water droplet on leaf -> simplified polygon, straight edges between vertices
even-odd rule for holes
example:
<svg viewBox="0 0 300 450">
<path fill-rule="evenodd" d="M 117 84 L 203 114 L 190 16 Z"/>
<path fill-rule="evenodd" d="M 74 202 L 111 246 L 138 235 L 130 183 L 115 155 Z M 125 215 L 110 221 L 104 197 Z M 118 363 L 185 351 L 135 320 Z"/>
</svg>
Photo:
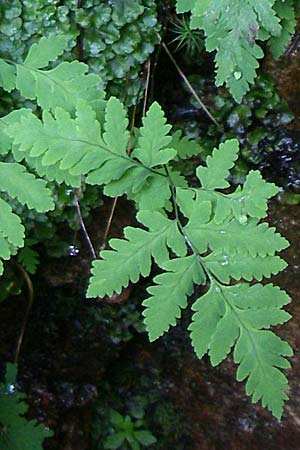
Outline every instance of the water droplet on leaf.
<svg viewBox="0 0 300 450">
<path fill-rule="evenodd" d="M 247 216 L 246 215 L 242 215 L 239 217 L 239 221 L 242 225 L 243 224 L 247 222 Z"/>
<path fill-rule="evenodd" d="M 240 79 L 242 75 L 241 71 L 235 71 L 234 74 L 233 73 L 235 79 L 238 80 Z"/>
<path fill-rule="evenodd" d="M 224 266 L 229 264 L 228 257 L 225 255 L 222 262 L 221 261 L 221 266 Z"/>
</svg>

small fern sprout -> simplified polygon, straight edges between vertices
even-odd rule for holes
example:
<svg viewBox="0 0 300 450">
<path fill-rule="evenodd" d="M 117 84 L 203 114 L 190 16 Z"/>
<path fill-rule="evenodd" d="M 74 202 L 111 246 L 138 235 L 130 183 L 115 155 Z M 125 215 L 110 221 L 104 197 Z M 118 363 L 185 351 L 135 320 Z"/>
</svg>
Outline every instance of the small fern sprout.
<svg viewBox="0 0 300 450">
<path fill-rule="evenodd" d="M 203 44 L 203 34 L 200 30 L 196 29 L 191 29 L 190 24 L 190 20 L 187 16 L 183 15 L 183 17 L 177 17 L 172 21 L 171 26 L 171 31 L 176 35 L 174 39 L 169 43 L 176 43 L 176 51 L 184 50 L 188 56 L 194 56 L 202 52 L 204 47 Z"/>
</svg>

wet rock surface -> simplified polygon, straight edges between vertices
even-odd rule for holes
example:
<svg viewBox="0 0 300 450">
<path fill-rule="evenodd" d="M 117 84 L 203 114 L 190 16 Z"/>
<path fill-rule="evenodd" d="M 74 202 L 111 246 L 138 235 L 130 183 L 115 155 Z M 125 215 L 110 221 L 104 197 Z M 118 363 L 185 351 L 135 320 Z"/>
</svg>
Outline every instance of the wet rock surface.
<svg viewBox="0 0 300 450">
<path fill-rule="evenodd" d="M 69 287 L 69 296 L 62 298 L 58 289 L 36 301 L 27 328 L 20 363 L 19 386 L 27 393 L 30 406 L 29 416 L 34 417 L 56 430 L 55 437 L 47 440 L 44 446 L 46 450 L 90 450 L 91 427 L 95 401 L 106 401 L 102 390 L 103 382 L 112 386 L 109 395 L 115 395 L 120 407 L 129 406 L 140 392 L 152 392 L 146 411 L 146 416 L 151 426 L 151 430 L 160 440 L 155 448 L 161 449 L 172 448 L 179 450 L 258 450 L 262 448 L 273 450 L 296 450 L 300 445 L 300 403 L 299 390 L 300 368 L 299 352 L 300 340 L 300 279 L 299 275 L 300 261 L 300 210 L 298 206 L 289 206 L 271 202 L 269 220 L 292 244 L 283 254 L 290 266 L 273 281 L 289 292 L 293 300 L 287 308 L 293 316 L 289 322 L 276 330 L 280 336 L 288 341 L 294 349 L 295 355 L 292 359 L 292 369 L 287 371 L 290 383 L 290 392 L 282 420 L 278 421 L 258 404 L 253 404 L 245 394 L 243 384 L 235 381 L 235 367 L 230 357 L 218 367 L 212 368 L 206 358 L 200 361 L 196 358 L 185 330 L 189 312 L 184 316 L 181 324 L 156 343 L 150 345 L 144 335 L 137 335 L 126 344 L 122 339 L 113 340 L 105 317 L 98 321 L 90 322 L 89 309 Z M 163 437 L 160 421 L 161 417 L 154 419 L 156 406 L 164 401 L 170 401 L 181 424 L 175 427 L 172 439 Z M 3 360 L 13 357 L 16 330 L 1 329 L 1 347 Z M 1 304 L 2 318 L 9 323 L 9 317 L 14 314 L 22 320 L 21 298 L 17 298 Z M 120 309 L 123 305 L 110 305 L 110 308 Z M 122 318 L 116 316 L 116 322 Z"/>
</svg>

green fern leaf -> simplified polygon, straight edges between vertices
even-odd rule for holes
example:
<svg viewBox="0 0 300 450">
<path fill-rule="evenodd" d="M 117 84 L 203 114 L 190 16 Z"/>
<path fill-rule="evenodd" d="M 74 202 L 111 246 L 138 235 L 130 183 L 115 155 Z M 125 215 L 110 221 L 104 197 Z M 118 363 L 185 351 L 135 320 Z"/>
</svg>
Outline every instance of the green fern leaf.
<svg viewBox="0 0 300 450">
<path fill-rule="evenodd" d="M 253 220 L 249 220 L 247 224 L 241 224 L 235 220 L 228 221 L 221 224 L 216 224 L 212 222 L 201 224 L 199 216 L 196 220 L 196 214 L 193 217 L 185 228 L 186 233 L 191 241 L 201 253 L 205 251 L 209 248 L 216 253 L 222 252 L 232 254 L 238 252 L 242 254 L 248 254 L 254 257 L 259 256 L 273 255 L 276 251 L 280 251 L 288 247 L 289 243 L 280 234 L 275 232 L 275 228 L 270 228 L 265 222 L 257 225 L 257 221 Z"/>
<path fill-rule="evenodd" d="M 225 306 L 221 290 L 215 282 L 212 282 L 208 292 L 201 297 L 194 303 L 192 308 L 195 312 L 193 316 L 193 321 L 189 327 L 191 334 L 192 343 L 195 351 L 198 357 L 201 358 L 208 352 L 210 343 L 215 332 L 217 325 L 225 313 Z"/>
<path fill-rule="evenodd" d="M 110 149 L 116 153 L 122 155 L 126 155 L 127 148 L 128 142 L 130 135 L 127 129 L 129 121 L 126 116 L 126 111 L 124 107 L 120 101 L 116 97 L 111 97 L 107 103 L 105 121 L 104 127 L 105 131 L 103 137 L 104 141 Z"/>
<path fill-rule="evenodd" d="M 280 35 L 275 37 L 271 37 L 268 43 L 273 56 L 276 58 L 279 58 L 285 50 L 288 44 L 291 39 L 295 29 L 296 23 L 296 17 L 294 1 L 292 0 L 285 0 L 284 2 L 281 0 L 277 0 L 275 3 L 274 8 L 281 21 L 280 23 L 282 28 Z"/>
<path fill-rule="evenodd" d="M 15 67 L 1 59 L 0 60 L 0 86 L 5 90 L 10 93 L 16 86 L 16 78 Z"/>
<path fill-rule="evenodd" d="M 220 189 L 228 187 L 230 185 L 226 179 L 229 175 L 229 171 L 234 165 L 234 163 L 238 156 L 239 147 L 237 139 L 231 139 L 220 145 L 219 149 L 214 149 L 212 155 L 207 157 L 206 163 L 207 167 L 198 166 L 197 172 L 197 176 L 201 182 L 201 186 L 203 189 L 210 190 L 220 188 Z"/>
<path fill-rule="evenodd" d="M 265 286 L 258 284 L 251 286 L 243 284 L 227 287 L 212 283 L 210 289 L 206 295 L 197 300 L 193 307 L 196 312 L 193 317 L 193 322 L 190 326 L 192 342 L 197 354 L 200 358 L 208 351 L 213 365 L 219 364 L 226 356 L 234 345 L 234 361 L 240 365 L 236 374 L 239 381 L 247 379 L 246 388 L 246 393 L 252 396 L 253 403 L 261 399 L 263 406 L 267 406 L 272 413 L 279 419 L 282 413 L 283 402 L 287 397 L 287 379 L 279 369 L 290 367 L 289 362 L 283 357 L 292 355 L 292 351 L 288 344 L 280 339 L 273 332 L 262 329 L 288 321 L 291 316 L 280 308 L 290 302 L 287 294 L 270 284 Z"/>
<path fill-rule="evenodd" d="M 278 188 L 272 183 L 268 183 L 264 181 L 259 171 L 250 171 L 247 176 L 244 184 L 242 188 L 237 188 L 235 192 L 230 194 L 225 195 L 221 192 L 216 191 L 198 190 L 195 189 L 198 201 L 209 201 L 213 204 L 214 222 L 218 224 L 232 217 L 241 223 L 245 223 L 248 216 L 258 219 L 267 216 L 267 203 L 268 199 L 274 196 L 278 192 Z M 177 195 L 181 196 L 180 189 L 177 189 Z"/>
<path fill-rule="evenodd" d="M 18 256 L 18 261 L 25 269 L 28 273 L 33 274 L 36 272 L 38 264 L 39 264 L 39 256 L 37 252 L 27 245 L 27 243 L 25 240 L 25 246 L 19 251 Z"/>
<path fill-rule="evenodd" d="M 278 193 L 278 189 L 275 184 L 265 182 L 262 177 L 259 171 L 250 171 L 247 176 L 240 195 L 238 191 L 236 195 L 230 195 L 229 198 L 239 200 L 234 202 L 235 208 L 233 211 L 238 221 L 241 216 L 246 214 L 251 217 L 258 218 L 266 217 L 267 213 L 267 200 L 269 199 Z"/>
<path fill-rule="evenodd" d="M 105 115 L 104 133 L 103 136 L 104 145 L 111 155 L 107 154 L 103 163 L 103 167 L 98 164 L 99 168 L 92 172 L 87 179 L 87 182 L 93 184 L 106 184 L 113 180 L 119 179 L 130 167 L 135 167 L 135 163 L 127 156 L 127 147 L 129 139 L 129 133 L 127 129 L 128 125 L 128 121 L 124 107 L 118 99 L 111 97 L 107 103 Z M 88 155 L 86 162 L 90 168 L 93 160 L 98 161 L 95 157 Z M 85 160 L 84 160 L 78 169 L 82 172 L 84 168 Z"/>
<path fill-rule="evenodd" d="M 0 118 L 0 154 L 6 154 L 10 151 L 12 150 L 12 144 L 13 140 L 11 139 L 7 133 L 8 126 L 16 122 L 19 122 L 23 116 L 30 116 L 32 112 L 28 109 L 23 108 L 21 109 L 12 111 L 12 112 L 5 116 Z"/>
<path fill-rule="evenodd" d="M 0 230 L 1 236 L 7 239 L 8 243 L 13 245 L 17 247 L 22 247 L 24 240 L 24 228 L 21 224 L 20 218 L 15 214 L 12 211 L 11 207 L 4 200 L 0 198 L 0 218 L 1 216 Z"/>
<path fill-rule="evenodd" d="M 218 224 L 211 218 L 212 208 L 211 203 L 197 199 L 194 203 L 195 206 L 188 223 L 184 229 L 189 239 L 201 254 L 210 248 L 214 253 L 221 253 L 233 255 L 239 253 L 244 255 L 248 254 L 253 257 L 259 256 L 274 255 L 275 252 L 286 248 L 289 244 L 279 233 L 275 233 L 275 228 L 270 228 L 267 223 L 257 224 L 257 220 L 253 219 L 249 219 L 246 223 L 241 223 L 235 219 L 228 220 Z"/>
<path fill-rule="evenodd" d="M 136 194 L 130 194 L 127 190 L 128 197 L 134 200 L 138 205 L 138 209 L 142 211 L 144 210 L 153 211 L 161 210 L 163 208 L 167 208 L 169 200 L 171 196 L 171 192 L 168 178 L 157 174 L 152 174 L 147 177 L 143 184 L 143 188 L 139 190 Z M 163 174 L 164 173 L 163 168 L 160 172 Z"/>
<path fill-rule="evenodd" d="M 112 130 L 105 132 L 102 139 L 100 123 L 96 119 L 96 112 L 84 101 L 79 99 L 75 120 L 71 117 L 69 113 L 61 108 L 56 108 L 54 117 L 47 110 L 43 114 L 43 122 L 33 114 L 22 116 L 20 122 L 16 121 L 7 127 L 7 133 L 18 147 L 18 152 L 24 152 L 25 158 L 40 158 L 41 164 L 46 167 L 58 165 L 59 171 L 67 171 L 74 177 L 91 172 L 88 182 L 100 184 L 121 177 L 128 168 L 137 165 L 127 154 L 124 145 L 126 138 L 123 137 L 122 148 L 117 145 L 122 142 L 122 137 L 124 133 L 123 126 L 119 129 L 118 137 L 112 138 Z M 119 102 L 112 97 L 107 104 L 106 117 L 111 125 L 112 109 Z M 117 119 L 124 118 L 123 111 L 119 109 L 121 116 L 117 115 Z M 101 171 L 96 169 L 104 167 Z"/>
<path fill-rule="evenodd" d="M 114 292 L 120 293 L 123 287 L 126 287 L 130 281 L 137 282 L 141 275 L 145 276 L 149 275 L 153 258 L 159 266 L 169 259 L 168 247 L 172 249 L 178 256 L 184 256 L 186 252 L 186 248 L 184 239 L 179 232 L 176 221 L 170 220 L 158 212 L 150 212 L 144 211 L 137 215 L 138 220 L 150 230 L 148 231 L 138 228 L 129 227 L 125 228 L 124 233 L 125 239 L 111 239 L 109 243 L 112 250 L 103 250 L 100 254 L 101 260 L 94 261 L 93 265 L 92 274 L 87 294 L 88 297 L 110 295 Z"/>
<path fill-rule="evenodd" d="M 42 450 L 43 448 L 42 444 L 46 437 L 52 436 L 52 432 L 40 424 L 38 424 L 33 420 L 28 420 L 22 416 L 27 411 L 28 407 L 24 401 L 24 394 L 15 389 L 16 375 L 16 366 L 12 364 L 7 364 L 6 380 L 5 384 L 0 385 L 0 422 L 3 427 L 3 430 L 0 434 L 0 444 L 1 450 Z"/>
<path fill-rule="evenodd" d="M 104 103 L 104 94 L 98 87 L 101 80 L 96 74 L 87 74 L 88 66 L 77 61 L 68 62 L 64 62 L 49 70 L 45 70 L 46 66 L 61 54 L 66 43 L 66 37 L 59 35 L 51 35 L 41 39 L 38 43 L 34 44 L 30 49 L 27 57 L 23 63 L 15 63 L 16 71 L 16 79 L 14 75 L 14 71 L 5 61 L 1 60 L 0 69 L 0 80 L 2 80 L 3 87 L 10 91 L 15 86 L 25 98 L 32 100 L 36 100 L 39 106 L 45 110 L 54 110 L 58 106 L 72 113 L 74 112 L 78 99 L 83 99 L 87 101 L 99 115 L 102 115 Z"/>
<path fill-rule="evenodd" d="M 171 325 L 176 325 L 176 320 L 181 316 L 181 309 L 186 308 L 187 304 L 187 296 L 193 293 L 194 284 L 202 284 L 206 282 L 206 277 L 204 272 L 199 263 L 197 256 L 193 255 L 183 258 L 173 259 L 162 264 L 162 268 L 168 271 L 159 275 L 154 278 L 156 285 L 148 288 L 147 290 L 151 297 L 146 299 L 143 304 L 146 308 L 143 313 L 145 320 L 146 327 L 149 333 L 150 342 L 155 340 L 168 330 Z"/>
<path fill-rule="evenodd" d="M 257 42 L 262 36 L 262 30 L 266 39 L 272 37 L 276 39 L 282 32 L 283 23 L 280 24 L 280 13 L 277 9 L 277 3 L 285 3 L 273 0 L 250 0 L 243 2 L 238 2 L 234 0 L 191 0 L 187 2 L 177 0 L 177 13 L 191 11 L 191 28 L 203 29 L 206 37 L 206 47 L 209 52 L 216 50 L 215 60 L 216 64 L 216 85 L 226 84 L 236 101 L 241 102 L 243 96 L 249 89 L 249 85 L 253 83 L 256 76 L 256 70 L 259 65 L 257 60 L 263 57 L 263 52 Z"/>
<path fill-rule="evenodd" d="M 177 151 L 177 157 L 180 159 L 185 159 L 190 158 L 195 155 L 202 154 L 203 150 L 199 144 L 194 140 L 189 139 L 187 136 L 182 136 L 182 130 L 178 130 L 172 134 L 172 139 L 171 144 L 170 146 Z"/>
<path fill-rule="evenodd" d="M 68 42 L 67 38 L 63 35 L 51 35 L 41 38 L 37 43 L 33 44 L 30 48 L 27 56 L 24 62 L 24 65 L 33 68 L 39 69 L 47 67 L 49 63 L 55 61 L 64 51 L 66 47 Z"/>
<path fill-rule="evenodd" d="M 166 124 L 166 120 L 163 111 L 157 102 L 154 102 L 149 109 L 146 115 L 143 119 L 143 126 L 140 130 L 140 134 L 138 140 L 139 147 L 132 152 L 132 156 L 136 157 L 144 166 L 151 168 L 158 165 L 165 164 L 176 156 L 176 150 L 168 147 L 172 140 L 171 136 L 167 136 L 172 126 Z"/>
<path fill-rule="evenodd" d="M 244 279 L 248 281 L 255 279 L 260 281 L 264 277 L 270 277 L 271 275 L 275 275 L 284 269 L 288 264 L 278 256 L 258 256 L 254 257 L 238 253 L 234 255 L 212 253 L 203 259 L 205 265 L 215 276 L 219 280 L 224 283 L 229 283 L 231 277 L 232 279 L 239 280 Z"/>
<path fill-rule="evenodd" d="M 247 255 L 252 257 L 272 255 L 277 251 L 284 249 L 289 245 L 287 240 L 282 237 L 279 233 L 275 233 L 275 228 L 271 228 L 265 223 L 258 224 L 257 219 L 247 219 L 242 222 L 230 217 L 223 221 L 215 220 L 212 202 L 204 200 L 202 195 L 197 195 L 194 201 L 195 192 L 182 189 L 177 189 L 177 201 L 184 215 L 190 219 L 184 229 L 189 240 L 194 245 L 198 252 L 203 253 L 210 249 L 216 254 L 230 255 L 234 256 L 238 253 L 241 255 Z M 228 215 L 232 207 L 230 200 L 226 198 L 224 204 L 228 206 L 226 216 Z M 207 196 L 208 198 L 212 195 L 210 191 Z"/>
<path fill-rule="evenodd" d="M 31 209 L 34 209 L 40 212 L 44 212 L 49 210 L 54 209 L 54 203 L 51 195 L 51 191 L 46 187 L 46 182 L 40 179 L 36 179 L 34 175 L 27 172 L 25 167 L 17 163 L 6 163 L 0 162 L 0 190 L 5 191 L 13 198 L 17 198 L 20 203 L 25 204 Z"/>
<path fill-rule="evenodd" d="M 43 165 L 41 158 L 37 157 L 31 157 L 15 148 L 13 148 L 13 154 L 16 160 L 20 162 L 25 158 L 26 162 L 36 171 L 39 176 L 48 180 L 49 181 L 55 181 L 59 184 L 65 183 L 65 185 L 80 188 L 82 181 L 80 175 L 74 175 L 70 174 L 69 170 L 62 170 L 60 167 L 60 162 L 56 163 L 52 165 L 48 166 Z"/>
<path fill-rule="evenodd" d="M 24 243 L 24 238 L 25 230 L 22 224 L 20 219 L 17 215 L 12 212 L 12 208 L 2 199 L 0 197 L 0 276 L 3 272 L 3 264 L 1 260 L 9 260 L 11 256 L 16 253 L 18 247 L 22 247 Z"/>
</svg>

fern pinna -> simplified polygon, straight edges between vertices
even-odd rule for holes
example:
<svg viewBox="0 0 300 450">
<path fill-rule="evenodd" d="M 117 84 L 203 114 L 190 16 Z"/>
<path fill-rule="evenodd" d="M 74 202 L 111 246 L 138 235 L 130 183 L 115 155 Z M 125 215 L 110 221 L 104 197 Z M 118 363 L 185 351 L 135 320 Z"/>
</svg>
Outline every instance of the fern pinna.
<svg viewBox="0 0 300 450">
<path fill-rule="evenodd" d="M 287 397 L 287 380 L 281 369 L 290 367 L 286 357 L 293 355 L 290 346 L 269 330 L 271 326 L 286 322 L 291 316 L 281 308 L 289 302 L 288 294 L 271 284 L 251 283 L 278 273 L 287 265 L 276 253 L 287 247 L 289 243 L 265 222 L 259 223 L 266 216 L 267 200 L 278 192 L 274 184 L 263 181 L 259 172 L 251 171 L 242 187 L 228 193 L 228 175 L 238 156 L 238 142 L 234 139 L 225 142 L 207 158 L 206 165 L 197 167 L 198 186 L 189 186 L 188 182 L 175 168 L 174 161 L 181 157 L 188 157 L 199 151 L 197 145 L 171 130 L 158 103 L 153 103 L 143 119 L 142 127 L 130 138 L 126 111 L 120 101 L 113 97 L 105 102 L 94 75 L 86 75 L 87 67 L 80 63 L 63 63 L 48 71 L 45 66 L 63 51 L 63 38 L 50 36 L 31 48 L 23 66 L 3 61 L 0 79 L 4 89 L 17 87 L 23 95 L 36 100 L 42 110 L 42 116 L 38 116 L 31 111 L 24 109 L 3 118 L 2 139 L 9 143 L 12 154 L 19 164 L 23 160 L 40 175 L 47 179 L 66 182 L 71 186 L 78 186 L 83 177 L 87 183 L 104 186 L 104 193 L 109 196 L 125 195 L 136 202 L 139 227 L 127 227 L 124 231 L 124 239 L 110 239 L 110 250 L 100 251 L 100 258 L 94 261 L 87 296 L 92 297 L 110 295 L 114 292 L 118 293 L 131 282 L 136 283 L 140 278 L 149 276 L 154 261 L 161 270 L 148 290 L 149 296 L 143 301 L 145 321 L 150 340 L 155 340 L 176 324 L 196 285 L 202 286 L 203 294 L 192 303 L 193 317 L 189 327 L 192 343 L 198 356 L 208 353 L 212 364 L 217 365 L 233 350 L 233 359 L 238 366 L 237 379 L 246 381 L 246 391 L 254 402 L 260 400 L 278 419 L 281 415 L 284 401 Z"/>
</svg>

